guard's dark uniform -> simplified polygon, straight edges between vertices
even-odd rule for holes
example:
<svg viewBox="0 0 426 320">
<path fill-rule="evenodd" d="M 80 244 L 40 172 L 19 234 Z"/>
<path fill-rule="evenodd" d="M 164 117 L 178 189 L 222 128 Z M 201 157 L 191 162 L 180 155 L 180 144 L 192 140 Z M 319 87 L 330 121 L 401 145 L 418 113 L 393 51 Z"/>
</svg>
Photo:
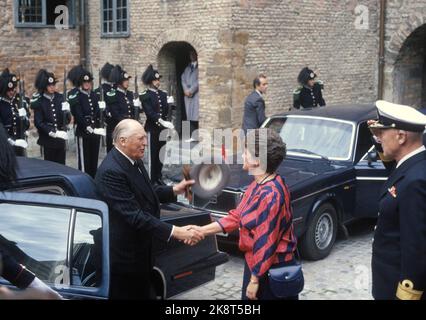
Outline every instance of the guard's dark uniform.
<svg viewBox="0 0 426 320">
<path fill-rule="evenodd" d="M 59 131 L 67 131 L 67 126 L 71 120 L 71 113 L 62 111 L 63 95 L 56 92 L 52 95 L 38 93 L 34 94 L 31 100 L 31 107 L 34 111 L 34 123 L 38 131 L 39 137 L 37 143 L 43 147 L 44 159 L 66 165 L 66 142 L 62 139 L 49 136 L 49 133 Z"/>
<path fill-rule="evenodd" d="M 26 99 L 22 104 L 20 98 L 20 97 L 15 91 L 19 80 L 17 76 L 9 72 L 9 69 L 5 69 L 0 76 L 0 121 L 4 126 L 8 135 L 11 140 L 15 141 L 19 139 L 26 140 L 25 132 L 30 126 L 29 120 L 30 114 L 28 108 L 28 103 Z M 14 146 L 14 151 L 17 156 L 25 156 L 25 148 Z M 23 107 L 25 109 L 26 115 L 21 117 L 19 115 L 19 109 Z"/>
<path fill-rule="evenodd" d="M 326 105 L 324 100 L 322 94 L 321 84 L 315 83 L 313 87 L 311 88 L 307 86 L 302 87 L 297 89 L 294 93 L 294 100 L 293 107 L 297 109 L 304 108 L 313 108 L 318 106 L 322 107 Z"/>
<path fill-rule="evenodd" d="M 154 69 L 152 65 L 149 65 L 142 75 L 142 82 L 150 88 L 140 95 L 140 100 L 147 119 L 144 127 L 149 136 L 150 166 L 150 178 L 152 183 L 163 184 L 161 177 L 162 177 L 162 159 L 160 159 L 160 151 L 167 141 L 160 141 L 160 134 L 166 124 L 165 122 L 167 118 L 169 110 L 166 93 L 158 89 L 158 83 L 162 76 Z"/>
<path fill-rule="evenodd" d="M 133 92 L 128 90 L 124 90 L 120 88 L 116 88 L 118 89 L 113 89 L 107 93 L 106 99 L 107 107 L 111 115 L 111 126 L 113 131 L 115 127 L 121 120 L 128 119 L 133 119 L 135 114 L 135 108 L 133 104 L 134 94 Z"/>
<path fill-rule="evenodd" d="M 87 127 L 94 129 L 100 127 L 100 110 L 98 105 L 99 99 L 99 94 L 97 94 L 93 91 L 87 92 L 81 89 L 74 89 L 68 95 L 68 100 L 70 104 L 76 124 L 75 134 L 77 138 L 78 169 L 87 173 L 94 178 L 97 170 L 99 152 L 100 142 L 100 136 L 88 131 Z"/>
<path fill-rule="evenodd" d="M 142 106 L 147 118 L 144 128 L 150 135 L 150 153 L 151 169 L 150 176 L 152 183 L 161 180 L 162 175 L 161 173 L 163 165 L 160 159 L 160 150 L 166 143 L 166 141 L 160 141 L 159 137 L 161 132 L 164 128 L 158 121 L 160 119 L 167 120 L 168 109 L 167 94 L 160 90 L 149 89 L 141 94 L 140 99 L 142 103 Z"/>
<path fill-rule="evenodd" d="M 312 70 L 305 66 L 300 72 L 297 79 L 300 85 L 293 93 L 293 107 L 297 109 L 304 108 L 312 108 L 320 106 L 322 107 L 326 105 L 324 100 L 322 94 L 323 85 L 321 81 L 316 81 L 311 88 L 308 84 L 309 80 L 314 80 L 317 76 Z"/>
<path fill-rule="evenodd" d="M 0 121 L 4 126 L 8 134 L 9 138 L 13 140 L 22 139 L 26 140 L 25 131 L 29 129 L 30 124 L 29 119 L 29 113 L 26 107 L 27 116 L 23 117 L 19 117 L 19 109 L 21 108 L 21 104 L 19 95 L 15 95 L 11 100 L 6 97 L 0 97 Z M 18 156 L 25 156 L 25 149 L 18 147 L 14 147 L 15 153 Z M 26 101 L 24 105 L 27 105 Z"/>
<path fill-rule="evenodd" d="M 426 149 L 421 145 L 404 161 L 400 161 L 399 166 L 393 168 L 387 181 L 380 192 L 379 215 L 374 236 L 372 256 L 372 270 L 373 298 L 378 299 L 426 299 L 424 292 L 426 288 Z M 379 111 L 379 121 L 369 127 L 378 130 L 397 129 L 421 133 L 424 129 L 426 124 L 426 117 L 408 106 L 396 106 L 387 102 L 381 101 L 376 103 Z"/>
<path fill-rule="evenodd" d="M 97 93 L 102 101 L 106 101 L 106 94 L 113 88 L 113 84 L 111 80 L 111 73 L 114 67 L 113 65 L 108 62 L 100 69 L 100 77 L 104 80 L 101 85 L 103 93 L 102 97 L 100 96 L 101 92 L 100 88 L 95 89 L 95 93 Z M 111 115 L 108 108 L 108 105 L 106 105 L 105 110 L 100 110 L 103 114 L 103 118 L 106 125 L 106 147 L 108 153 L 113 146 L 112 135 L 113 130 L 110 123 L 111 119 Z M 101 124 L 103 128 L 103 124 L 101 123 Z"/>
<path fill-rule="evenodd" d="M 100 110 L 100 112 L 103 112 L 103 118 L 106 125 L 106 149 L 108 153 L 111 149 L 113 145 L 112 138 L 112 132 L 110 123 L 111 119 L 111 116 L 107 103 L 104 111 Z M 109 82 L 105 82 L 101 84 L 102 88 L 103 95 L 103 99 L 106 103 L 106 99 L 107 93 L 113 89 L 113 85 Z M 97 95 L 98 95 L 100 100 L 101 100 L 101 91 L 99 87 L 94 90 Z"/>
</svg>

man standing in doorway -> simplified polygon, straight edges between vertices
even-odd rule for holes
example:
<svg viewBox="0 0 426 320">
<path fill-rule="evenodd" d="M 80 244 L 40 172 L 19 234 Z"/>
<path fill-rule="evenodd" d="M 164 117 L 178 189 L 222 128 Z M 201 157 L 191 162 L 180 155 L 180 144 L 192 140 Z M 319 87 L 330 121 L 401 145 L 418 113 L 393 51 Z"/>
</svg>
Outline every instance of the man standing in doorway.
<svg viewBox="0 0 426 320">
<path fill-rule="evenodd" d="M 255 129 L 259 128 L 266 118 L 265 113 L 265 102 L 263 97 L 266 93 L 268 85 L 267 79 L 264 74 L 259 74 L 253 81 L 254 91 L 247 97 L 245 101 L 244 108 L 243 121 L 242 128 L 247 135 L 247 129 Z"/>
<path fill-rule="evenodd" d="M 182 74 L 181 79 L 184 95 L 185 107 L 187 119 L 190 123 L 190 139 L 185 142 L 192 142 L 198 140 L 193 136 L 193 132 L 198 129 L 199 113 L 199 96 L 198 92 L 199 88 L 198 75 L 198 61 L 197 53 L 193 50 L 189 52 L 190 59 L 190 63 L 186 68 Z"/>
</svg>

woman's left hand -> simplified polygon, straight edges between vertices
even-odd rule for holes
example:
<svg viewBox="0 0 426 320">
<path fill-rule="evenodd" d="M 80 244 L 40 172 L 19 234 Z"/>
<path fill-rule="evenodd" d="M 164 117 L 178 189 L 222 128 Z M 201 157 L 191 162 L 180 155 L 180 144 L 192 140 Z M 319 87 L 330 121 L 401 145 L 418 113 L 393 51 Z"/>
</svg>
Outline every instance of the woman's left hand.
<svg viewBox="0 0 426 320">
<path fill-rule="evenodd" d="M 257 295 L 257 294 L 259 287 L 259 283 L 256 283 L 250 282 L 247 287 L 246 294 L 247 298 L 250 300 L 258 300 Z"/>
</svg>

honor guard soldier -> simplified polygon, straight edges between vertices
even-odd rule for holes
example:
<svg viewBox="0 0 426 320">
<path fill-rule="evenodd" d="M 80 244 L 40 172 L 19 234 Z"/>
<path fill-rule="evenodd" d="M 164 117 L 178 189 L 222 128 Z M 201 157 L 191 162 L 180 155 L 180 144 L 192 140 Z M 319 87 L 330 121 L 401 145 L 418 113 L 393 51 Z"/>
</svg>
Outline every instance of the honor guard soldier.
<svg viewBox="0 0 426 320">
<path fill-rule="evenodd" d="M 68 103 L 64 100 L 64 96 L 56 91 L 56 86 L 57 80 L 54 74 L 49 72 L 45 69 L 41 69 L 36 76 L 35 87 L 38 92 L 33 95 L 31 101 L 31 107 L 34 111 L 34 122 L 39 134 L 39 138 L 37 142 L 43 149 L 44 159 L 66 165 L 66 141 L 68 140 L 67 127 L 71 120 L 70 107 Z"/>
<path fill-rule="evenodd" d="M 77 138 L 78 169 L 88 174 L 94 178 L 97 170 L 100 142 L 100 136 L 105 136 L 105 129 L 100 127 L 100 109 L 98 104 L 99 100 L 99 95 L 92 91 L 93 83 L 93 75 L 88 71 L 81 67 L 76 70 L 73 68 L 68 77 L 74 84 L 78 86 L 78 90 L 73 90 L 68 94 L 68 99 L 76 124 L 76 129 L 75 134 Z"/>
<path fill-rule="evenodd" d="M 320 80 L 314 81 L 317 76 L 312 70 L 306 67 L 301 70 L 297 79 L 300 85 L 293 93 L 293 107 L 297 109 L 304 108 L 324 107 L 326 104 L 322 96 L 323 84 Z"/>
<path fill-rule="evenodd" d="M 101 98 L 101 94 L 103 94 L 101 101 L 99 103 L 100 108 L 103 113 L 103 118 L 106 124 L 106 149 L 108 153 L 111 150 L 113 145 L 112 137 L 113 127 L 111 123 L 111 114 L 106 103 L 107 97 L 107 93 L 113 89 L 113 83 L 111 80 L 111 72 L 115 66 L 107 62 L 100 70 L 100 79 L 101 77 L 100 85 L 95 91 Z"/>
<path fill-rule="evenodd" d="M 149 136 L 150 160 L 150 178 L 153 183 L 162 184 L 161 176 L 162 176 L 161 172 L 163 165 L 160 159 L 160 150 L 165 145 L 165 141 L 159 141 L 160 134 L 163 129 L 175 129 L 172 123 L 166 120 L 168 112 L 167 94 L 163 91 L 159 90 L 161 76 L 158 71 L 154 69 L 152 65 L 149 65 L 142 76 L 142 82 L 149 88 L 141 94 L 141 98 L 142 106 L 147 118 L 145 125 L 145 129 Z"/>
<path fill-rule="evenodd" d="M 369 120 L 369 128 L 377 138 L 382 147 L 384 156 L 395 161 L 395 167 L 380 192 L 379 214 L 374 236 L 372 256 L 372 292 L 375 299 L 390 299 L 425 300 L 426 278 L 426 151 L 422 138 L 426 123 L 426 116 L 412 107 L 394 104 L 383 101 L 377 101 L 378 121 Z"/>
<path fill-rule="evenodd" d="M 18 95 L 16 90 L 19 79 L 15 74 L 11 74 L 8 69 L 5 69 L 0 76 L 0 121 L 6 129 L 9 137 L 8 141 L 14 148 L 15 154 L 18 156 L 25 156 L 25 152 L 28 145 L 26 141 L 26 131 L 29 127 L 30 124 L 29 119 L 29 113 L 25 97 Z"/>
<path fill-rule="evenodd" d="M 124 119 L 130 119 L 135 118 L 135 114 L 139 115 L 141 104 L 139 98 L 134 100 L 134 93 L 128 90 L 131 76 L 118 65 L 114 67 L 111 73 L 111 81 L 114 83 L 115 89 L 110 90 L 106 95 L 107 108 L 111 116 L 108 124 L 110 133 L 111 133 L 119 122 Z M 111 148 L 107 149 L 108 153 L 111 149 Z"/>
</svg>

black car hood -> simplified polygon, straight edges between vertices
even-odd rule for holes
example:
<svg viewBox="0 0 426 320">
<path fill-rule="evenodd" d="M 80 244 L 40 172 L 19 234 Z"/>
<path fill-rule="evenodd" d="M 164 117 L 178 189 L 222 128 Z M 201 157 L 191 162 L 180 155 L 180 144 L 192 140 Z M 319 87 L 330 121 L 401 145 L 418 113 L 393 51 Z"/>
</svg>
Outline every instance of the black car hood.
<svg viewBox="0 0 426 320">
<path fill-rule="evenodd" d="M 281 165 L 278 170 L 278 173 L 283 177 L 286 184 L 292 189 L 300 183 L 310 179 L 313 180 L 319 175 L 336 173 L 338 171 L 347 169 L 348 166 L 343 164 L 338 165 L 325 159 L 313 159 L 293 157 L 288 157 Z M 248 174 L 247 172 L 242 169 L 242 165 L 231 165 L 231 174 L 227 188 L 237 190 L 243 190 L 253 181 L 253 177 Z"/>
</svg>

